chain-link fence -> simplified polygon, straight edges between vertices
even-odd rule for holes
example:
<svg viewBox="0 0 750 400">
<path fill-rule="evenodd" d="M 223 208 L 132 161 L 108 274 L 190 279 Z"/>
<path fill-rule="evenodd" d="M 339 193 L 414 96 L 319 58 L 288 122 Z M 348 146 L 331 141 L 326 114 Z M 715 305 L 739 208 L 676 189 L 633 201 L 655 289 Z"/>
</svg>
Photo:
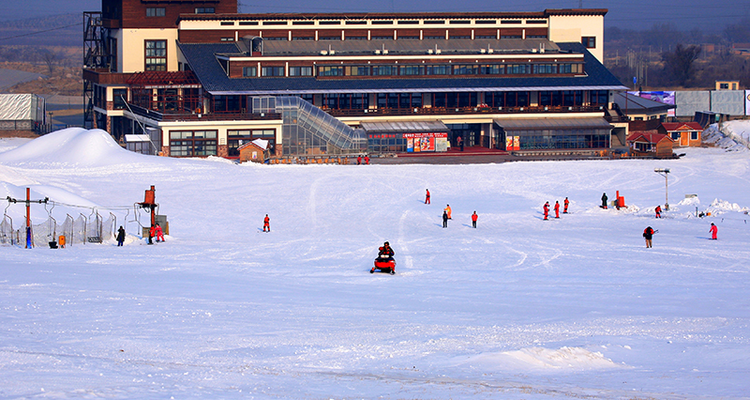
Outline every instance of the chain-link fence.
<svg viewBox="0 0 750 400">
<path fill-rule="evenodd" d="M 51 216 L 44 222 L 37 224 L 32 224 L 31 228 L 32 246 L 55 246 L 59 243 L 65 243 L 65 245 L 76 245 L 90 243 L 101 243 L 113 239 L 116 231 L 117 219 L 115 215 L 111 213 L 105 218 L 101 216 L 99 212 L 95 211 L 90 215 L 79 214 L 77 218 L 67 214 L 65 220 L 60 224 Z M 25 245 L 26 235 L 26 229 L 25 224 L 14 223 L 11 217 L 5 214 L 0 225 L 0 245 L 10 246 L 17 245 Z"/>
</svg>

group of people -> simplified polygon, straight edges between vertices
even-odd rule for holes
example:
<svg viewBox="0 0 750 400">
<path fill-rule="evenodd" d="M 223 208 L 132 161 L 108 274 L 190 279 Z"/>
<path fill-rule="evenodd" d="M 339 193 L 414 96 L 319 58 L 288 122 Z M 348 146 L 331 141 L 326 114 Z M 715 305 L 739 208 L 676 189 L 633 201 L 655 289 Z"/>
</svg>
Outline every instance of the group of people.
<svg viewBox="0 0 750 400">
<path fill-rule="evenodd" d="M 448 221 L 452 219 L 452 209 L 448 203 L 443 211 L 442 218 L 442 223 L 443 228 L 448 228 Z M 474 210 L 471 216 L 472 227 L 475 228 L 477 227 L 478 215 Z M 428 188 L 426 191 L 425 204 L 431 204 L 430 199 L 430 193 Z"/>
<path fill-rule="evenodd" d="M 159 223 L 155 223 L 155 224 L 149 227 L 148 234 L 149 232 L 148 241 L 148 245 L 154 244 L 153 239 L 156 238 L 156 242 L 165 242 L 164 234 L 163 230 Z M 124 242 L 126 237 L 126 233 L 124 227 L 120 226 L 117 232 L 116 238 L 118 247 L 124 246 Z"/>
<path fill-rule="evenodd" d="M 357 165 L 362 165 L 364 161 L 364 165 L 369 165 L 370 161 L 369 155 L 365 155 L 364 157 L 361 155 L 360 154 L 357 158 Z"/>
<path fill-rule="evenodd" d="M 548 220 L 550 207 L 549 200 L 543 206 L 544 220 Z M 556 199 L 554 208 L 555 214 L 555 218 L 558 219 L 560 218 L 560 204 Z M 570 203 L 568 197 L 565 197 L 563 204 L 564 204 L 563 214 L 568 214 L 568 208 Z"/>
</svg>

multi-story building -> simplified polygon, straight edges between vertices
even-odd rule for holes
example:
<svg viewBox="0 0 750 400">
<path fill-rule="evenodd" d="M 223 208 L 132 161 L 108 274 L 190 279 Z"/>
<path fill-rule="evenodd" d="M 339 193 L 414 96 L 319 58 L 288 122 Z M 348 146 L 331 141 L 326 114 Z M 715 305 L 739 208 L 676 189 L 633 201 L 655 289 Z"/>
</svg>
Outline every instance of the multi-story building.
<svg viewBox="0 0 750 400">
<path fill-rule="evenodd" d="M 372 152 L 443 151 L 461 137 L 465 145 L 515 151 L 600 151 L 609 149 L 612 133 L 625 140 L 627 125 L 613 109 L 614 93 L 627 89 L 602 65 L 604 9 L 550 10 L 539 12 L 277 14 L 237 14 L 237 0 L 102 0 L 102 13 L 87 13 L 84 44 L 87 56 L 84 74 L 88 124 L 110 131 L 117 139 L 129 133 L 148 133 L 156 149 L 168 156 L 235 156 L 241 143 L 258 138 L 267 139 L 276 157 L 368 151 Z"/>
</svg>

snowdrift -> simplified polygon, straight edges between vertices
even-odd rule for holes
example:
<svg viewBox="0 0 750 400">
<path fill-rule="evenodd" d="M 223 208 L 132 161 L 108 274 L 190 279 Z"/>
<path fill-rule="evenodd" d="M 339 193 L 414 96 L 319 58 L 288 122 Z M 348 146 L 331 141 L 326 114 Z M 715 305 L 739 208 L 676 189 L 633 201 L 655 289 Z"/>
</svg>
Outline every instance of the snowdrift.
<svg viewBox="0 0 750 400">
<path fill-rule="evenodd" d="M 92 167 L 141 162 L 153 157 L 143 155 L 126 150 L 117 144 L 107 132 L 97 129 L 88 130 L 81 128 L 69 128 L 50 133 L 35 139 L 15 149 L 0 153 L 0 163 L 8 165 L 19 165 L 41 167 L 81 166 Z"/>
</svg>

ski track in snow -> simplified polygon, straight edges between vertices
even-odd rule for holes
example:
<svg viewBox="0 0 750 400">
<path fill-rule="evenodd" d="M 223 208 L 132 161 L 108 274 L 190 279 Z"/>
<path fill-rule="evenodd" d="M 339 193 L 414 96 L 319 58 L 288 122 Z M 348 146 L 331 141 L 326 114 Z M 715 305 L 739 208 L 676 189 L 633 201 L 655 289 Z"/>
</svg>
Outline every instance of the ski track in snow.
<svg viewBox="0 0 750 400">
<path fill-rule="evenodd" d="M 0 398 L 327 398 L 636 399 L 747 399 L 750 341 L 747 216 L 730 208 L 750 206 L 747 153 L 723 153 L 716 149 L 689 149 L 681 160 L 635 160 L 458 165 L 282 166 L 236 165 L 221 160 L 133 159 L 107 147 L 111 164 L 75 164 L 54 153 L 54 163 L 42 159 L 6 162 L 0 152 L 0 196 L 23 196 L 23 185 L 32 185 L 33 196 L 46 192 L 70 202 L 132 207 L 152 183 L 172 229 L 166 243 L 146 247 L 129 222 L 127 246 L 75 245 L 59 250 L 0 247 L 0 363 L 3 373 Z M 367 273 L 383 240 L 393 243 L 398 264 L 396 276 Z M 664 179 L 652 170 L 669 166 L 671 210 L 662 221 L 653 219 L 653 206 L 664 202 Z M 572 213 L 551 221 L 541 221 L 541 205 L 570 197 Z M 715 218 L 694 218 L 692 202 L 677 204 L 689 193 L 699 194 L 701 211 L 718 198 Z M 627 210 L 603 210 L 598 207 L 603 190 L 612 200 L 616 189 L 626 198 Z M 647 224 L 659 230 L 652 249 L 646 249 L 640 233 Z M 440 215 L 445 204 L 453 206 L 453 219 L 442 229 Z M 719 224 L 719 241 L 707 240 L 710 221 Z M 23 220 L 23 205 L 7 208 L 15 222 Z M 271 215 L 271 234 L 259 232 L 265 213 Z M 480 215 L 477 229 L 471 228 L 469 216 L 474 209 Z M 57 205 L 56 217 L 79 210 Z M 432 205 L 423 204 L 424 188 L 432 191 Z M 38 204 L 33 217 L 46 214 Z M 127 213 L 115 209 L 121 222 Z"/>
</svg>

